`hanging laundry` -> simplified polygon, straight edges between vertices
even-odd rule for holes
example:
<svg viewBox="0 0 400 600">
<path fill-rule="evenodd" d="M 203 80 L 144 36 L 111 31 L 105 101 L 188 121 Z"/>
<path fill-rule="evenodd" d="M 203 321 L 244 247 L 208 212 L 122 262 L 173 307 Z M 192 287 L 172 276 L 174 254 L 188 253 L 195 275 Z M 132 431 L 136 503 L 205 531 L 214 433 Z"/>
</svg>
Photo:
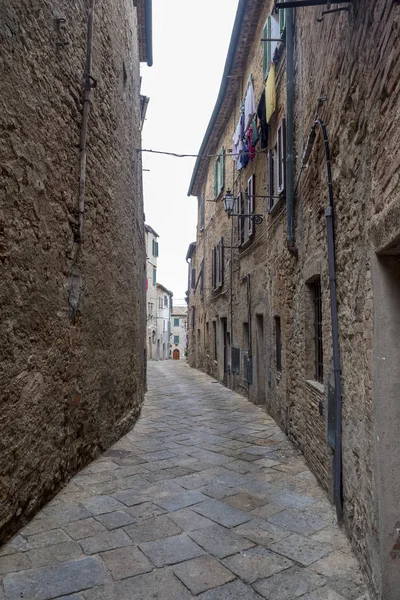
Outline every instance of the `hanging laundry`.
<svg viewBox="0 0 400 600">
<path fill-rule="evenodd" d="M 276 94 L 275 71 L 275 63 L 271 62 L 269 71 L 265 87 L 266 113 L 266 120 L 268 124 L 272 115 L 275 111 L 276 107 Z"/>
<path fill-rule="evenodd" d="M 239 118 L 239 121 L 237 125 L 232 139 L 233 141 L 232 154 L 233 160 L 238 161 L 239 155 L 239 146 L 241 138 L 240 137 L 241 123 Z"/>
<path fill-rule="evenodd" d="M 248 147 L 248 156 L 250 161 L 251 161 L 255 158 L 256 152 L 255 146 L 252 141 L 253 137 L 253 128 L 251 124 L 249 128 L 246 135 Z"/>
<path fill-rule="evenodd" d="M 263 90 L 257 109 L 257 116 L 259 120 L 260 126 L 261 148 L 262 149 L 268 148 L 268 126 L 266 118 L 266 109 L 265 94 L 265 90 Z"/>
<path fill-rule="evenodd" d="M 254 95 L 254 88 L 251 80 L 248 86 L 244 104 L 244 128 L 246 132 L 256 111 Z"/>
<path fill-rule="evenodd" d="M 254 117 L 251 123 L 252 135 L 252 146 L 254 146 L 255 147 L 259 139 L 259 133 L 257 127 L 257 121 L 256 123 L 257 118 L 255 117 Z"/>
</svg>

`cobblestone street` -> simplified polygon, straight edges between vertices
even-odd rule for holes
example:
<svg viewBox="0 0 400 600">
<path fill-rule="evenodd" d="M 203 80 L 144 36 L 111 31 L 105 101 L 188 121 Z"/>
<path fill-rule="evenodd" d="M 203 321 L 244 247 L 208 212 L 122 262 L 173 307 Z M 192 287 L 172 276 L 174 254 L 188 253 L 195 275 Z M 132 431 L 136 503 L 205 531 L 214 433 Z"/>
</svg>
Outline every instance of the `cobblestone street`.
<svg viewBox="0 0 400 600">
<path fill-rule="evenodd" d="M 345 536 L 336 525 L 335 512 L 302 459 L 265 411 L 220 385 L 204 374 L 191 369 L 182 361 L 149 362 L 149 390 L 140 420 L 132 430 L 108 451 L 82 471 L 12 540 L 0 549 L 1 600 L 45 600 L 55 598 L 67 600 L 185 600 L 191 598 L 206 600 L 293 600 L 368 600 L 369 596 L 361 573 Z"/>
</svg>

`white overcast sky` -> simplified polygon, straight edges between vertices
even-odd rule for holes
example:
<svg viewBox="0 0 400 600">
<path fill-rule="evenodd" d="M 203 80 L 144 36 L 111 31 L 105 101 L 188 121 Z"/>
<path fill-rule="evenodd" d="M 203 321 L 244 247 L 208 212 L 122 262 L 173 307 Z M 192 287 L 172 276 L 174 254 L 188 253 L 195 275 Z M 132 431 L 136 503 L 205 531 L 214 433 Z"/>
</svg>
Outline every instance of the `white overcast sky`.
<svg viewBox="0 0 400 600">
<path fill-rule="evenodd" d="M 237 7 L 237 0 L 153 0 L 153 47 L 154 63 L 152 67 L 142 66 L 142 93 L 150 97 L 146 120 L 143 131 L 143 148 L 182 153 L 197 154 L 217 98 Z M 187 286 L 187 266 L 185 259 L 188 246 L 196 237 L 196 225 L 197 203 L 196 198 L 187 196 L 195 159 L 189 158 L 177 158 L 143 153 L 143 168 L 151 170 L 143 173 L 146 222 L 160 235 L 157 281 L 173 292 L 175 304 L 184 297 Z"/>
</svg>

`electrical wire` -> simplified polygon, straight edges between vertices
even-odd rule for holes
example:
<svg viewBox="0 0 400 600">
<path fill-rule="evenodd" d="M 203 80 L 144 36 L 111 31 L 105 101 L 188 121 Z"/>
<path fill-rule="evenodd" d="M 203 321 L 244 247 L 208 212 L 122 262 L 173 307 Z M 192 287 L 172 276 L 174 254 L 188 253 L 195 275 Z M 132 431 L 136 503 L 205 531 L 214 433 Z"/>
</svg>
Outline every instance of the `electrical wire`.
<svg viewBox="0 0 400 600">
<path fill-rule="evenodd" d="M 179 158 L 184 158 L 188 157 L 193 158 L 215 158 L 220 156 L 220 154 L 205 154 L 201 155 L 197 154 L 181 154 L 170 152 L 147 149 L 136 148 L 136 152 L 142 152 L 171 156 Z M 227 155 L 232 157 L 241 155 L 250 154 L 250 151 L 244 151 L 240 153 L 235 153 L 229 152 Z M 255 154 L 266 153 L 266 149 L 261 149 L 259 150 L 255 150 Z"/>
</svg>

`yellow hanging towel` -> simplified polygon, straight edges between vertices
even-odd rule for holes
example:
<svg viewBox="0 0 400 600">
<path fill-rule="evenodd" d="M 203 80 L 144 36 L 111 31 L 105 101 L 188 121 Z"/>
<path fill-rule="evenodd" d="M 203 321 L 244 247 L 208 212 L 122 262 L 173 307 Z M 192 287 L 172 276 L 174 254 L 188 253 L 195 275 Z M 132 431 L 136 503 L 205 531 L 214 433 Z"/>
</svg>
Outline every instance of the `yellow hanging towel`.
<svg viewBox="0 0 400 600">
<path fill-rule="evenodd" d="M 275 63 L 271 62 L 269 71 L 265 86 L 266 112 L 266 120 L 268 124 L 272 115 L 275 111 L 276 107 L 276 94 L 275 71 Z"/>
</svg>

